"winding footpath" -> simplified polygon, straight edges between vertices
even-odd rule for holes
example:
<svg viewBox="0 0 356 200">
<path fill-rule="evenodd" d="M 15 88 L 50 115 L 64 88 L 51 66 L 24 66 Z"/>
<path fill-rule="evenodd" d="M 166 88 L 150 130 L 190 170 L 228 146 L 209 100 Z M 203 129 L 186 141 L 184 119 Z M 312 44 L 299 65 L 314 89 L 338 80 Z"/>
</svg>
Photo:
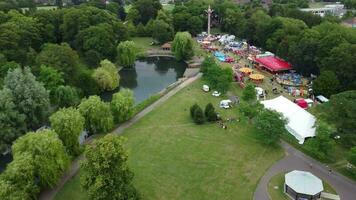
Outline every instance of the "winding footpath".
<svg viewBox="0 0 356 200">
<path fill-rule="evenodd" d="M 336 172 L 332 171 L 330 174 L 328 167 L 306 155 L 293 147 L 289 144 L 283 141 L 282 142 L 282 146 L 285 150 L 286 156 L 282 159 L 269 168 L 265 175 L 261 179 L 258 185 L 254 194 L 254 200 L 270 200 L 267 188 L 269 181 L 272 177 L 280 173 L 295 170 L 300 170 L 309 171 L 320 178 L 328 182 L 336 191 L 340 197 L 341 200 L 356 200 L 356 182 L 353 181 Z"/>
<path fill-rule="evenodd" d="M 132 118 L 115 129 L 112 133 L 118 135 L 122 134 L 125 129 L 130 127 L 147 114 L 157 107 L 161 105 L 171 97 L 181 90 L 195 81 L 201 77 L 203 75 L 200 73 L 195 76 L 187 79 L 156 101 L 137 114 Z M 65 184 L 68 181 L 74 176 L 77 174 L 80 168 L 80 161 L 84 159 L 84 158 L 83 154 L 73 161 L 71 166 L 69 170 L 63 175 L 61 179 L 55 187 L 48 189 L 42 190 L 39 196 L 39 200 L 52 200 Z M 87 143 L 91 143 L 94 139 L 95 138 L 92 138 L 85 142 Z"/>
</svg>

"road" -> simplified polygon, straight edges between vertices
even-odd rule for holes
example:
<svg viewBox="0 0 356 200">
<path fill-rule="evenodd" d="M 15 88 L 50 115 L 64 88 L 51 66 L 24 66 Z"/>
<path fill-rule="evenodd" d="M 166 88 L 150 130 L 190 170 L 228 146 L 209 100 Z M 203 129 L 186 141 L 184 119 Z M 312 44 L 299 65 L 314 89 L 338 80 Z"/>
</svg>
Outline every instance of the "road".
<svg viewBox="0 0 356 200">
<path fill-rule="evenodd" d="M 198 79 L 203 75 L 200 72 L 199 74 L 193 77 L 187 79 L 179 85 L 174 88 L 155 102 L 137 114 L 132 118 L 115 129 L 112 133 L 118 135 L 122 134 L 125 129 L 131 126 L 143 117 L 154 109 L 162 104 L 178 92 Z M 68 181 L 74 176 L 76 175 L 80 168 L 80 161 L 84 159 L 84 155 L 80 155 L 77 159 L 73 161 L 69 170 L 63 175 L 61 179 L 55 187 L 48 189 L 42 190 L 39 196 L 39 200 L 52 200 L 65 184 Z M 89 143 L 93 140 L 90 140 L 86 142 Z"/>
<path fill-rule="evenodd" d="M 269 180 L 274 176 L 280 173 L 295 170 L 300 170 L 309 171 L 320 178 L 328 182 L 336 191 L 342 200 L 356 200 L 356 183 L 353 181 L 336 172 L 332 171 L 330 174 L 328 167 L 308 156 L 296 149 L 286 142 L 282 142 L 282 146 L 285 150 L 286 156 L 282 159 L 269 168 L 265 175 L 261 179 L 258 185 L 254 194 L 254 200 L 270 200 L 267 188 Z"/>
</svg>

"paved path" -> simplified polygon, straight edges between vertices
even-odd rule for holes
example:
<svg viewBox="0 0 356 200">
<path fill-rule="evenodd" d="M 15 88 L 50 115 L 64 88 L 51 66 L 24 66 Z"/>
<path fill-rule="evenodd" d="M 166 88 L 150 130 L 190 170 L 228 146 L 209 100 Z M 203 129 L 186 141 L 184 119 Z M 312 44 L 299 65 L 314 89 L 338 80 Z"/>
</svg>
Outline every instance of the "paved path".
<svg viewBox="0 0 356 200">
<path fill-rule="evenodd" d="M 159 106 L 163 103 L 182 89 L 198 79 L 203 75 L 200 72 L 199 74 L 193 77 L 189 78 L 163 96 L 155 102 L 137 114 L 132 118 L 128 121 L 124 123 L 114 130 L 113 133 L 118 135 L 122 133 L 125 129 L 131 126 L 144 116 L 150 112 L 155 108 Z M 59 182 L 54 188 L 48 189 L 41 191 L 40 195 L 39 196 L 39 200 L 52 200 L 65 184 L 68 181 L 74 176 L 76 175 L 79 170 L 80 166 L 80 161 L 84 159 L 84 155 L 80 155 L 77 159 L 73 161 L 71 166 L 69 170 L 64 174 Z M 90 139 L 85 143 L 89 143 L 93 141 L 94 140 Z"/>
<path fill-rule="evenodd" d="M 328 182 L 336 191 L 342 200 L 356 200 L 356 182 L 353 181 L 336 172 L 329 173 L 329 169 L 321 163 L 311 158 L 293 147 L 285 142 L 282 142 L 282 146 L 286 152 L 286 156 L 271 167 L 268 170 L 265 174 L 261 179 L 258 185 L 254 194 L 254 200 L 270 200 L 267 190 L 268 183 L 271 178 L 276 175 L 280 173 L 289 171 L 294 170 L 300 170 L 309 171 L 324 180 Z M 309 165 L 312 164 L 312 167 Z"/>
</svg>

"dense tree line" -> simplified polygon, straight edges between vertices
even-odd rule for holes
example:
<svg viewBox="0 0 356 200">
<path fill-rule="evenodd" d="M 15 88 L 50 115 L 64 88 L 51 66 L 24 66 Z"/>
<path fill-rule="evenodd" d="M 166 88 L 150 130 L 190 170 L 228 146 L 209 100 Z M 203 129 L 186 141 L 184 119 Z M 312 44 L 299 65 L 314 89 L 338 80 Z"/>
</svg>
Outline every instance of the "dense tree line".
<svg viewBox="0 0 356 200">
<path fill-rule="evenodd" d="M 356 35 L 356 31 L 338 24 L 331 20 L 323 20 L 318 17 L 291 8 L 279 7 L 276 4 L 270 11 L 270 15 L 264 10 L 260 8 L 255 8 L 244 10 L 240 8 L 227 8 L 221 25 L 222 29 L 238 36 L 238 37 L 245 38 L 251 43 L 264 49 L 275 53 L 282 58 L 290 62 L 299 73 L 308 76 L 312 74 L 316 75 L 320 75 L 319 84 L 315 84 L 315 90 L 326 96 L 339 92 L 354 89 L 356 88 L 355 78 L 356 78 L 356 59 L 355 55 Z M 325 76 L 333 77 L 334 82 L 330 83 L 330 80 L 323 78 Z M 325 85 L 334 85 L 326 89 Z"/>
</svg>

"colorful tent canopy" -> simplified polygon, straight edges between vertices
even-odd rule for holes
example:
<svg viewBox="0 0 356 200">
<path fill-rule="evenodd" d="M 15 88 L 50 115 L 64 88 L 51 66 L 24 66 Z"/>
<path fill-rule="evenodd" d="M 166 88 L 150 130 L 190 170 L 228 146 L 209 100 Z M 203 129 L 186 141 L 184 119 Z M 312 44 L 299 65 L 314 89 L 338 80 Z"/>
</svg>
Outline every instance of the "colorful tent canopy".
<svg viewBox="0 0 356 200">
<path fill-rule="evenodd" d="M 251 73 L 253 70 L 249 68 L 245 67 L 241 68 L 240 67 L 239 71 L 245 73 Z"/>
<path fill-rule="evenodd" d="M 298 104 L 297 105 L 304 109 L 307 109 L 308 107 L 308 103 L 303 99 L 297 99 L 294 101 Z"/>
<path fill-rule="evenodd" d="M 249 75 L 249 78 L 253 80 L 263 80 L 264 79 L 264 75 L 258 74 L 253 74 Z"/>
<path fill-rule="evenodd" d="M 262 57 L 258 58 L 257 57 L 255 61 L 259 63 L 269 70 L 270 71 L 275 72 L 288 70 L 292 69 L 291 65 L 287 62 L 282 60 L 277 57 L 272 56 L 268 56 L 266 57 Z"/>
</svg>

